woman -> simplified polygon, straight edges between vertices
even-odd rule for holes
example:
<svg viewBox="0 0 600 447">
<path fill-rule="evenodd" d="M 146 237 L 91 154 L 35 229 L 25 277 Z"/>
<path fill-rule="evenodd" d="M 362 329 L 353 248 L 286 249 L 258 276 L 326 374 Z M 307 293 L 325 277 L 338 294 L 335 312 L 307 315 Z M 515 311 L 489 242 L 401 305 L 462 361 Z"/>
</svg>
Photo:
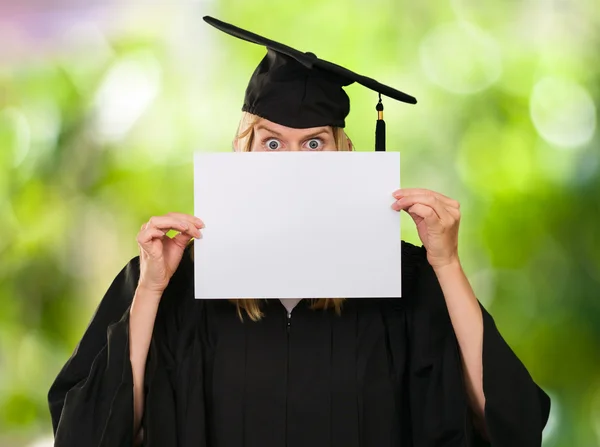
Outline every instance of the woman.
<svg viewBox="0 0 600 447">
<path fill-rule="evenodd" d="M 188 241 L 200 237 L 204 223 L 197 217 L 176 213 L 150 218 L 137 236 L 141 256 L 130 261 L 111 285 L 73 356 L 62 370 L 48 394 L 57 446 L 131 446 L 134 442 L 149 446 L 389 446 L 539 446 L 549 411 L 549 400 L 496 330 L 492 317 L 480 306 L 462 270 L 457 252 L 460 213 L 457 201 L 428 190 L 402 189 L 390 196 L 393 209 L 408 212 L 416 223 L 423 248 L 403 243 L 403 299 L 231 300 L 195 300 L 193 293 L 193 255 Z M 342 87 L 357 79 L 336 69 L 328 71 L 312 54 L 307 61 L 293 50 L 268 41 L 269 51 L 251 78 L 243 108 L 244 113 L 233 147 L 239 151 L 311 151 L 352 150 L 352 144 L 342 129 L 350 106 Z M 255 42 L 263 38 L 208 18 L 209 23 L 233 35 Z M 169 230 L 179 231 L 172 239 L 165 235 Z"/>
</svg>

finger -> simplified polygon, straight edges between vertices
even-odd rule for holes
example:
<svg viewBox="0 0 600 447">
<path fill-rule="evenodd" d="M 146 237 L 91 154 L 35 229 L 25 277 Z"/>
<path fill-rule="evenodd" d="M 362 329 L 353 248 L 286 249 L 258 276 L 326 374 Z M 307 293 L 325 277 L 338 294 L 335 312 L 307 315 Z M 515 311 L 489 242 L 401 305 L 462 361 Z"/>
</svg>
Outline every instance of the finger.
<svg viewBox="0 0 600 447">
<path fill-rule="evenodd" d="M 440 228 L 442 225 L 441 219 L 434 209 L 428 206 L 418 203 L 413 205 L 406 210 L 412 217 L 413 214 L 422 218 L 426 223 L 429 228 Z"/>
<path fill-rule="evenodd" d="M 166 232 L 156 228 L 146 228 L 144 231 L 140 232 L 137 239 L 138 243 L 143 246 L 146 245 L 155 239 L 164 237 L 166 234 Z"/>
<path fill-rule="evenodd" d="M 412 194 L 414 195 L 403 196 L 395 202 L 397 208 L 402 209 L 406 209 L 416 203 L 421 203 L 429 206 L 435 209 L 439 215 L 442 208 L 446 209 L 448 206 L 445 199 L 436 195 L 428 194 Z"/>
<path fill-rule="evenodd" d="M 198 227 L 187 222 L 164 216 L 158 216 L 150 219 L 150 221 L 146 225 L 145 230 L 152 228 L 156 228 L 161 230 L 167 232 L 171 230 L 181 232 L 187 234 L 190 238 L 195 237 L 200 237 L 201 235 L 200 231 Z"/>
<path fill-rule="evenodd" d="M 146 245 L 150 243 L 153 239 L 167 237 L 168 230 L 163 230 L 156 228 L 148 226 L 145 230 L 140 233 L 138 237 L 138 242 L 141 245 Z M 201 232 L 196 228 L 191 228 L 187 231 L 182 231 L 172 238 L 177 245 L 184 246 L 193 238 L 201 238 Z"/>
<path fill-rule="evenodd" d="M 201 228 L 205 226 L 204 222 L 199 218 L 195 216 L 187 214 L 174 212 L 171 212 L 166 214 L 166 216 L 171 217 L 177 218 L 177 219 L 189 222 L 198 228 Z"/>
<path fill-rule="evenodd" d="M 444 225 L 451 225 L 456 220 L 448 211 L 443 201 L 436 196 L 430 195 L 413 195 L 409 196 L 403 197 L 397 201 L 392 205 L 393 209 L 400 210 L 402 209 L 407 210 L 416 204 L 425 205 L 432 208 Z"/>
<path fill-rule="evenodd" d="M 461 213 L 459 208 L 451 207 L 446 207 L 446 209 L 450 215 L 452 215 L 456 220 L 460 220 Z"/>
<path fill-rule="evenodd" d="M 201 234 L 200 229 L 192 225 L 188 225 L 187 229 L 179 229 L 178 233 L 171 238 L 173 238 L 179 234 L 184 234 L 187 238 L 188 236 L 188 241 L 192 238 L 200 238 Z M 171 230 L 177 231 L 177 229 L 173 228 Z"/>
<path fill-rule="evenodd" d="M 197 230 L 198 232 L 198 236 L 191 236 L 190 234 L 186 233 L 179 233 L 172 238 L 173 242 L 177 244 L 178 246 L 183 247 L 187 246 L 191 239 L 195 239 L 195 238 L 199 239 L 202 238 L 202 234 Z"/>
<path fill-rule="evenodd" d="M 156 228 L 167 231 L 169 230 L 182 231 L 187 231 L 191 228 L 195 228 L 195 226 L 188 221 L 168 216 L 153 216 L 147 223 L 147 228 Z"/>
<path fill-rule="evenodd" d="M 440 193 L 426 189 L 418 188 L 408 188 L 404 189 L 400 189 L 394 192 L 393 196 L 398 199 L 403 197 L 415 195 L 428 195 L 436 197 L 443 202 L 449 206 L 458 208 L 460 206 L 459 202 L 455 200 Z"/>
<path fill-rule="evenodd" d="M 393 192 L 394 197 L 398 196 L 419 195 L 435 195 L 451 200 L 450 198 L 438 192 L 423 188 L 401 188 Z"/>
<path fill-rule="evenodd" d="M 444 205 L 440 199 L 435 196 L 427 194 L 415 194 L 411 195 L 403 196 L 395 202 L 392 206 L 395 209 L 399 210 L 403 209 L 406 210 L 413 205 L 419 203 L 427 205 L 435 209 L 437 213 L 439 207 L 440 208 L 444 206 Z"/>
<path fill-rule="evenodd" d="M 393 196 L 398 199 L 408 196 L 417 195 L 429 195 L 434 196 L 449 206 L 455 208 L 460 208 L 460 203 L 457 201 L 440 193 L 426 189 L 418 188 L 407 188 L 405 189 L 399 189 L 393 192 Z"/>
</svg>

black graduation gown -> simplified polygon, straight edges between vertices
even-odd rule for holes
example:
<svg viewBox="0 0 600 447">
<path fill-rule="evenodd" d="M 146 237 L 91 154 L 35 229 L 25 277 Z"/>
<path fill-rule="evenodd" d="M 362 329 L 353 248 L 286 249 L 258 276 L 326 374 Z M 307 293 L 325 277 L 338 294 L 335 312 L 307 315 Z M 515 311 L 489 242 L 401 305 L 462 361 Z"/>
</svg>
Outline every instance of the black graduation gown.
<svg viewBox="0 0 600 447">
<path fill-rule="evenodd" d="M 289 317 L 279 300 L 268 300 L 264 307 L 265 317 L 259 322 L 238 319 L 234 305 L 225 300 L 195 300 L 193 296 L 193 262 L 187 253 L 165 292 L 159 308 L 146 368 L 144 427 L 144 446 L 227 447 L 309 446 L 314 447 L 428 447 L 457 446 L 532 447 L 541 445 L 541 434 L 549 413 L 550 401 L 499 334 L 492 318 L 484 309 L 483 382 L 486 399 L 485 415 L 490 444 L 483 442 L 471 425 L 457 342 L 440 287 L 423 249 L 403 242 L 403 297 L 398 299 L 352 299 L 345 301 L 341 317 L 332 311 L 310 310 L 308 300 L 301 301 Z M 133 409 L 132 375 L 128 347 L 128 313 L 139 275 L 139 261 L 136 257 L 120 272 L 109 289 L 78 346 L 48 392 L 56 445 L 60 447 L 132 446 Z"/>
</svg>

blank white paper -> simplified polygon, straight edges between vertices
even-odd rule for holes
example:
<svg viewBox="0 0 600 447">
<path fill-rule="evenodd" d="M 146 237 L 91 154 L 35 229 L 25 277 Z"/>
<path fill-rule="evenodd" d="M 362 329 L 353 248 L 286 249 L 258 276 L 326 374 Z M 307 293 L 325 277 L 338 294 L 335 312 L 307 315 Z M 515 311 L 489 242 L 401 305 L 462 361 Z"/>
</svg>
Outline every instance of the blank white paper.
<svg viewBox="0 0 600 447">
<path fill-rule="evenodd" d="M 195 241 L 195 298 L 316 298 L 401 297 L 401 260 L 400 213 L 389 208 L 394 200 L 391 194 L 400 187 L 400 154 L 396 152 L 257 152 L 253 153 L 196 153 L 194 163 L 194 214 L 206 223 L 202 239 Z"/>
</svg>

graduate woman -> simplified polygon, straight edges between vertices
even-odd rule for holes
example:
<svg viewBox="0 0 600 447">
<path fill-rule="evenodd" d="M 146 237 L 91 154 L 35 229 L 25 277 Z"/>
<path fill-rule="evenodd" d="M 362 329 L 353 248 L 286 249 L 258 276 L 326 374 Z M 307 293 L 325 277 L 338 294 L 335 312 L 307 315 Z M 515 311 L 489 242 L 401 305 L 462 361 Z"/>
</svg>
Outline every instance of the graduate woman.
<svg viewBox="0 0 600 447">
<path fill-rule="evenodd" d="M 461 267 L 457 252 L 460 213 L 457 201 L 428 190 L 406 189 L 390 192 L 390 204 L 395 210 L 408 212 L 416 224 L 423 248 L 402 243 L 402 299 L 194 300 L 192 238 L 199 238 L 204 224 L 198 217 L 175 213 L 151 218 L 137 235 L 141 255 L 130 261 L 112 283 L 78 346 L 48 392 L 56 445 L 60 447 L 173 446 L 198 447 L 425 447 L 460 446 L 528 447 L 541 446 L 541 435 L 549 414 L 550 401 L 497 331 L 491 316 L 480 306 Z M 357 82 L 395 100 L 415 103 L 414 98 L 338 66 L 216 20 L 204 18 L 210 24 L 231 35 L 266 46 L 269 50 L 252 76 L 244 100 L 244 114 L 234 144 L 237 151 L 320 151 L 351 150 L 351 144 L 343 130 L 350 103 L 342 87 Z M 384 149 L 383 122 L 378 122 L 377 149 Z M 165 235 L 170 229 L 180 232 L 171 239 Z"/>
</svg>

